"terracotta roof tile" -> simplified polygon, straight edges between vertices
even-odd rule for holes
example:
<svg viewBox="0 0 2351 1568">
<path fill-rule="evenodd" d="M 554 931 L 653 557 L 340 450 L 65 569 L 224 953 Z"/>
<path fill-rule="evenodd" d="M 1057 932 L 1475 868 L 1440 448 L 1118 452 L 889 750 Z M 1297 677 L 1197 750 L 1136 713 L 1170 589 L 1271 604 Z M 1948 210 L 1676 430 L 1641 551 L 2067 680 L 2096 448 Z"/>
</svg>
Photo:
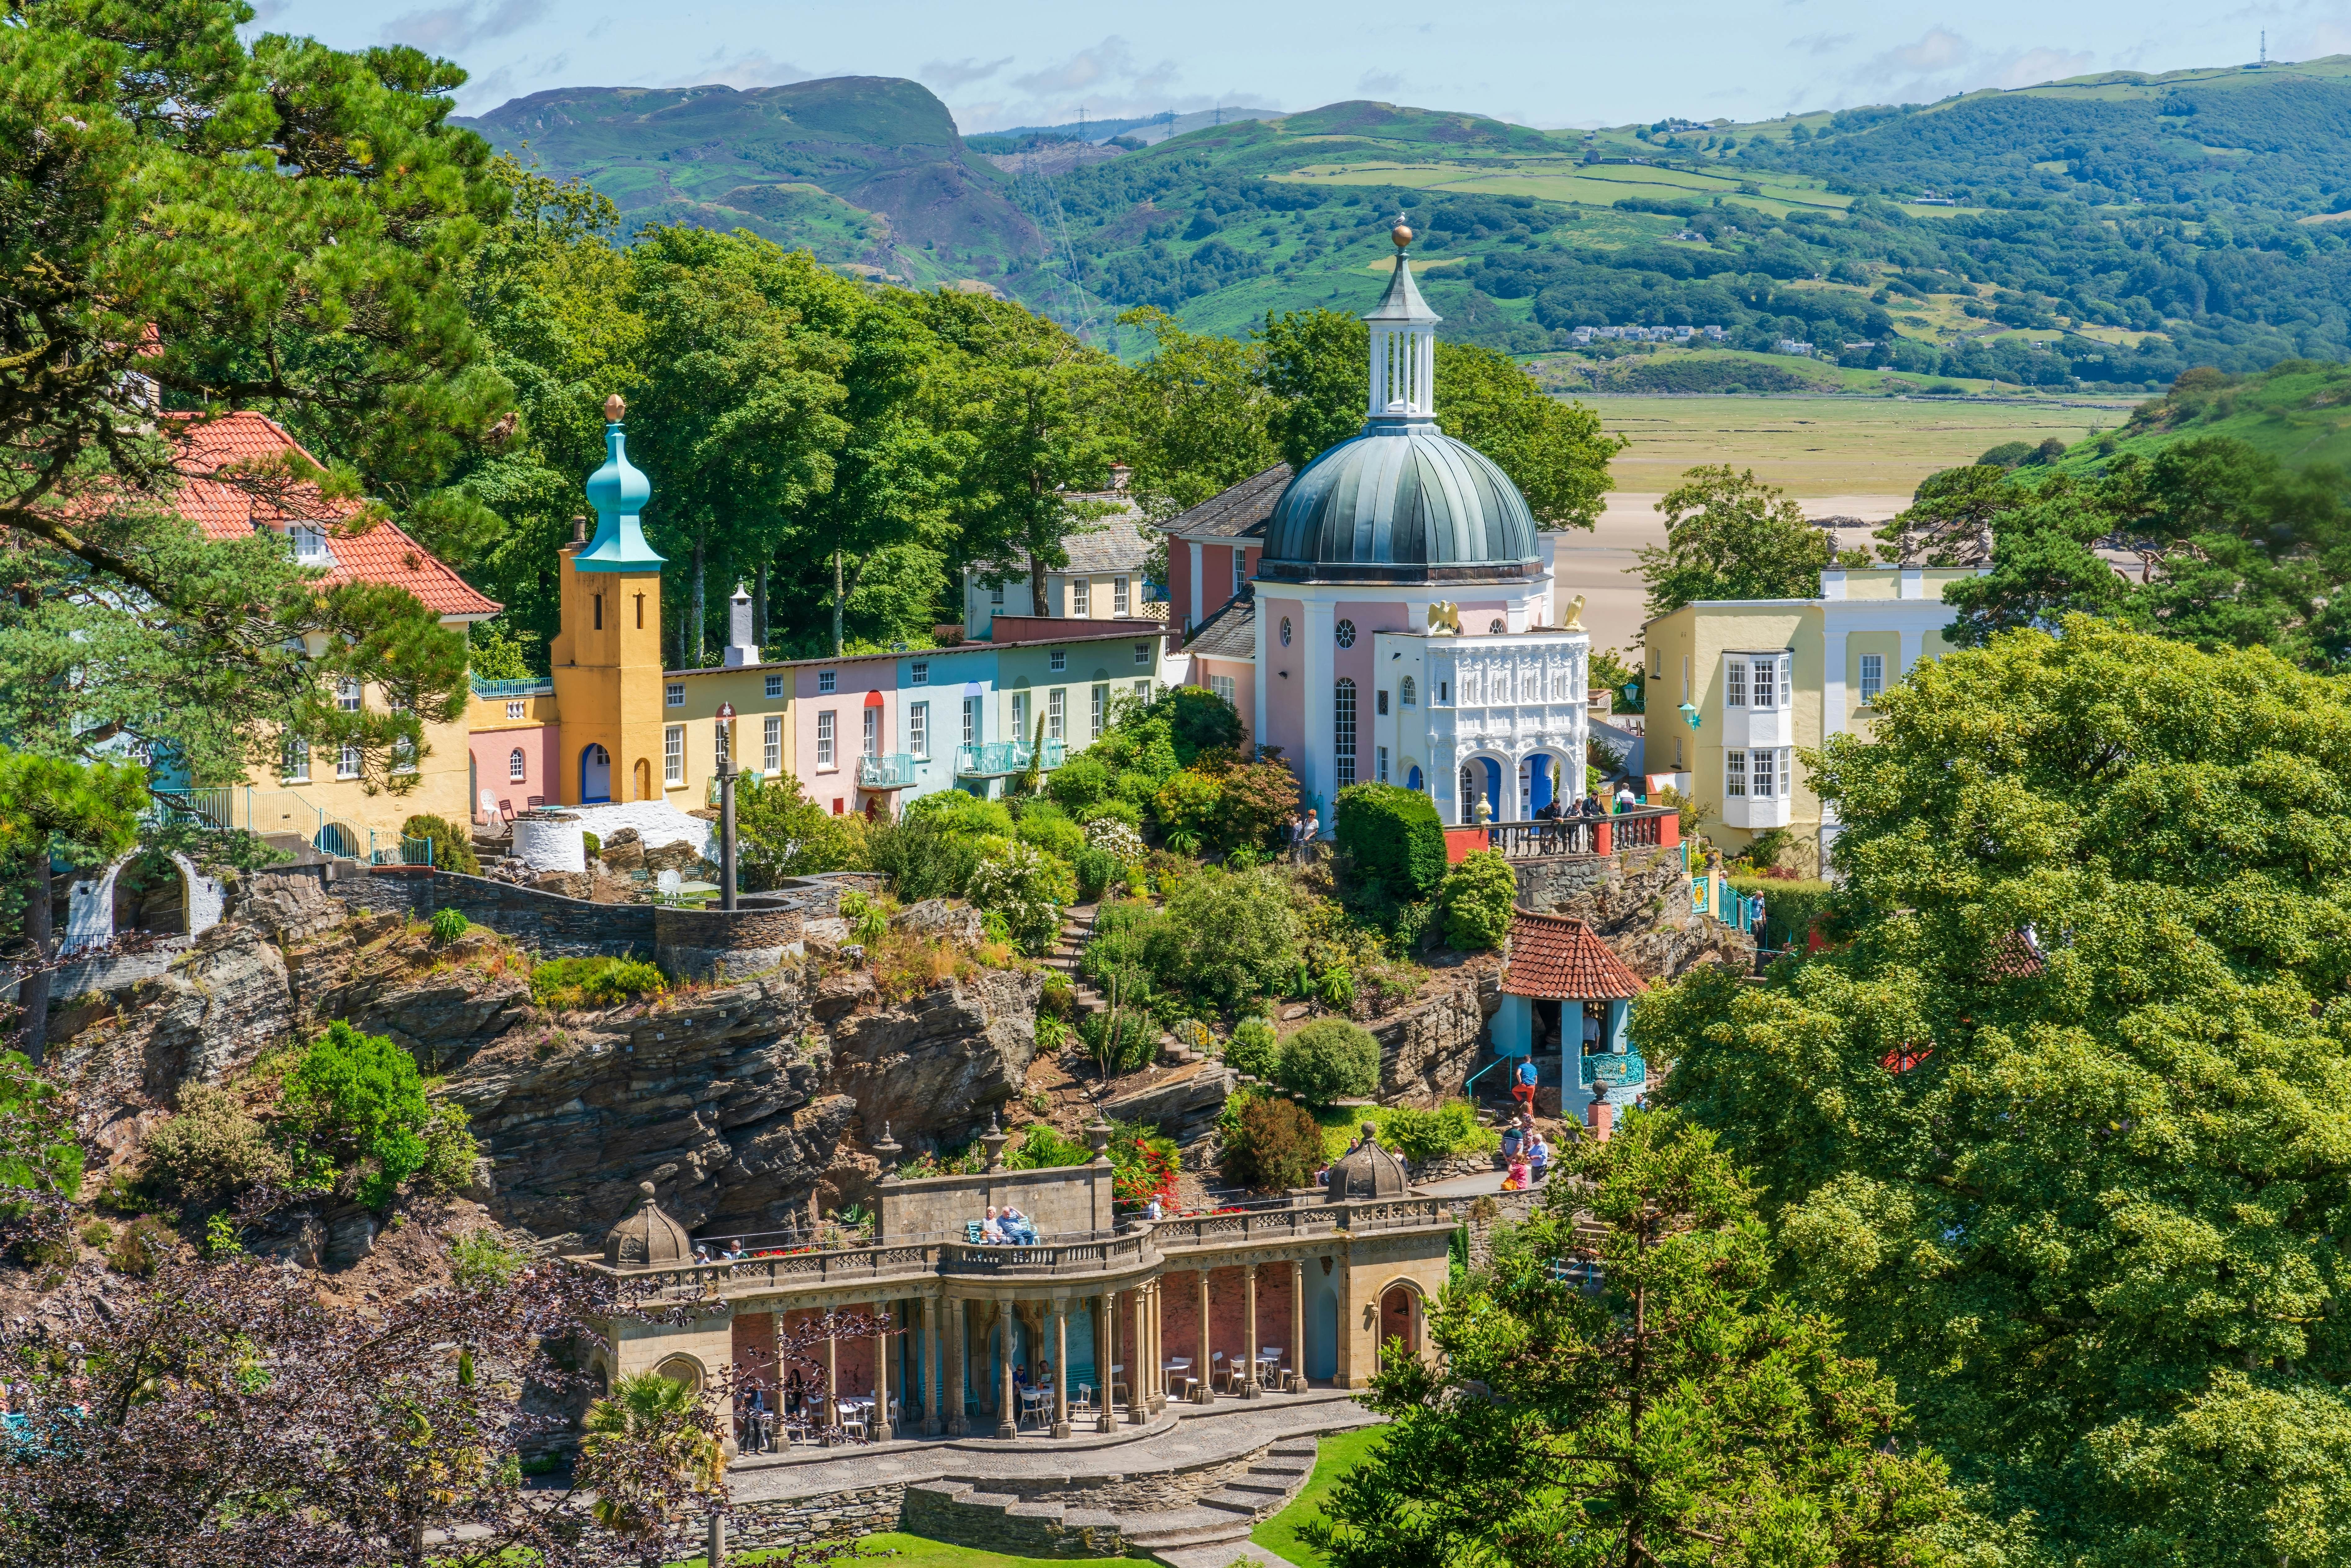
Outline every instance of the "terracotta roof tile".
<svg viewBox="0 0 2351 1568">
<path fill-rule="evenodd" d="M 175 507 L 213 539 L 228 540 L 247 537 L 259 525 L 283 528 L 289 521 L 333 524 L 360 511 L 357 503 L 328 500 L 311 485 L 296 485 L 276 499 L 214 477 L 223 468 L 293 453 L 310 457 L 280 425 L 258 413 L 237 412 L 215 420 L 183 425 L 176 465 L 183 476 Z M 392 524 L 384 521 L 356 536 L 330 536 L 327 545 L 334 563 L 324 571 L 328 582 L 360 581 L 403 587 L 441 616 L 486 617 L 502 608 L 470 587 L 451 569 Z"/>
<path fill-rule="evenodd" d="M 1627 999 L 1644 993 L 1646 984 L 1619 959 L 1583 920 L 1514 909 L 1510 934 L 1509 959 L 1501 988 L 1507 994 L 1557 999 Z"/>
</svg>

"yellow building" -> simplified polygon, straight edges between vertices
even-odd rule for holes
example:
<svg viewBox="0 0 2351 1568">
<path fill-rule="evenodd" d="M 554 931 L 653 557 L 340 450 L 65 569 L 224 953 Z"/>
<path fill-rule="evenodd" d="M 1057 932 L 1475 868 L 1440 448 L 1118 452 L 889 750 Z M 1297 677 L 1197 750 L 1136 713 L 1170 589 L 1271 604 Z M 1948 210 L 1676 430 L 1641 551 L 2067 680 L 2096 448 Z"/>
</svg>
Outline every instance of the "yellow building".
<svg viewBox="0 0 2351 1568">
<path fill-rule="evenodd" d="M 1823 746 L 1830 734 L 1866 731 L 1877 696 L 1921 658 L 1940 656 L 1954 612 L 1941 599 L 1945 585 L 1973 574 L 1973 570 L 1894 568 L 1823 570 L 1818 598 L 1697 601 L 1646 623 L 1646 754 L 1651 777 L 1664 776 L 1708 814 L 1708 830 L 1735 849 L 1771 828 L 1785 828 L 1824 869 L 1835 831 L 1794 753 Z"/>
</svg>

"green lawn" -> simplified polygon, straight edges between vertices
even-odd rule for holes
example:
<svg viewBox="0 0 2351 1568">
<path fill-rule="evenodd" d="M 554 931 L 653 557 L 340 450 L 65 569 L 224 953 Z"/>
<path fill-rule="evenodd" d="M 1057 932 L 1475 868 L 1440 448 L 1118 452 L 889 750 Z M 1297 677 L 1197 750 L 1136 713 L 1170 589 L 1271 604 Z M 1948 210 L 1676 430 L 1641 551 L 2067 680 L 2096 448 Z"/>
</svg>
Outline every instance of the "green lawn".
<svg viewBox="0 0 2351 1568">
<path fill-rule="evenodd" d="M 1304 1524 L 1318 1514 L 1338 1479 L 1364 1461 L 1383 1438 L 1384 1427 L 1372 1427 L 1321 1438 L 1315 1468 L 1307 1486 L 1290 1505 L 1252 1531 L 1250 1540 L 1301 1568 L 1323 1568 L 1325 1560 L 1312 1551 L 1301 1536 Z"/>
</svg>

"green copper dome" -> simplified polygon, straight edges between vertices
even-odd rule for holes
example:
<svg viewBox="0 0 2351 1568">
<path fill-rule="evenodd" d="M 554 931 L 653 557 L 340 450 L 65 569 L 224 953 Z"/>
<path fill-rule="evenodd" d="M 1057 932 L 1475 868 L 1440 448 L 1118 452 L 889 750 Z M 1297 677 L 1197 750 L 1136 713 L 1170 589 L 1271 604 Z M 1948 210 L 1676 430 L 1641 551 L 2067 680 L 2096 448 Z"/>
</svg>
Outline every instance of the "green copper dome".
<svg viewBox="0 0 2351 1568">
<path fill-rule="evenodd" d="M 1430 420 L 1376 418 L 1362 434 L 1326 451 L 1295 476 L 1278 502 L 1269 522 L 1259 573 L 1266 580 L 1386 583 L 1471 581 L 1531 577 L 1540 569 L 1536 526 L 1524 498 L 1499 467 L 1474 448 L 1443 434 Z"/>
</svg>

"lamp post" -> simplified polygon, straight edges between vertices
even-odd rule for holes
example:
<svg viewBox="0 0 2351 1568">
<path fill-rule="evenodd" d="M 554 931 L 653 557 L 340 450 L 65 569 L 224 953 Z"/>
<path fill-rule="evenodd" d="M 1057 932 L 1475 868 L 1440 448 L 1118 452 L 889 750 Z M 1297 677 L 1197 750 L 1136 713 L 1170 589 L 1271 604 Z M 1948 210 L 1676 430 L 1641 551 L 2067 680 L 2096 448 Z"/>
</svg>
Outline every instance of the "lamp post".
<svg viewBox="0 0 2351 1568">
<path fill-rule="evenodd" d="M 716 772 L 720 787 L 720 910 L 731 913 L 737 909 L 737 861 L 735 783 L 737 773 L 732 758 L 729 727 L 736 715 L 730 702 L 722 702 L 717 711 L 716 725 L 718 764 Z"/>
</svg>

